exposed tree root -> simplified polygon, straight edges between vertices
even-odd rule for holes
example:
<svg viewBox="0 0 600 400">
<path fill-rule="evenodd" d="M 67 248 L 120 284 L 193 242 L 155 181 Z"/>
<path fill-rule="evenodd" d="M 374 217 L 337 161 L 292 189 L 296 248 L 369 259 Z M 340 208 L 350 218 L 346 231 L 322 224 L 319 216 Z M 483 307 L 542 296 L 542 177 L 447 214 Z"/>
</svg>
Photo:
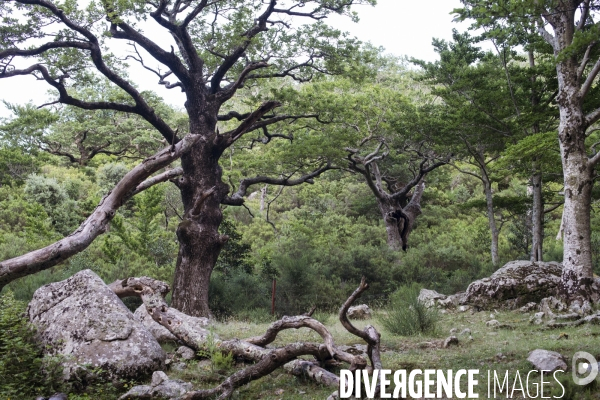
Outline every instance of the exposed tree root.
<svg viewBox="0 0 600 400">
<path fill-rule="evenodd" d="M 361 356 L 350 354 L 337 347 L 331 334 L 323 324 L 308 315 L 285 317 L 271 324 L 264 335 L 245 339 L 221 340 L 212 336 L 217 348 L 236 357 L 254 363 L 236 372 L 214 388 L 189 392 L 185 395 L 185 399 L 201 399 L 218 396 L 219 400 L 229 397 L 236 388 L 267 375 L 282 366 L 290 373 L 297 376 L 301 375 L 325 385 L 339 388 L 340 380 L 337 375 L 325 369 L 326 366 L 347 363 L 350 370 L 363 369 L 382 369 L 380 354 L 380 335 L 374 327 L 370 325 L 361 330 L 354 327 L 347 317 L 348 308 L 369 287 L 363 276 L 359 286 L 348 298 L 340 309 L 339 318 L 342 324 L 349 332 L 365 341 L 370 364 Z M 136 296 L 141 298 L 148 312 L 156 322 L 162 325 L 186 345 L 196 350 L 206 348 L 209 331 L 191 322 L 188 316 L 168 306 L 164 299 L 169 290 L 169 284 L 146 277 L 130 278 L 112 283 L 110 287 L 120 297 Z M 307 328 L 319 334 L 323 340 L 323 344 L 303 342 L 290 344 L 277 348 L 268 348 L 264 347 L 273 342 L 281 330 Z M 314 361 L 303 360 L 298 357 L 312 354 Z M 338 397 L 336 390 L 329 398 L 334 399 Z"/>
</svg>

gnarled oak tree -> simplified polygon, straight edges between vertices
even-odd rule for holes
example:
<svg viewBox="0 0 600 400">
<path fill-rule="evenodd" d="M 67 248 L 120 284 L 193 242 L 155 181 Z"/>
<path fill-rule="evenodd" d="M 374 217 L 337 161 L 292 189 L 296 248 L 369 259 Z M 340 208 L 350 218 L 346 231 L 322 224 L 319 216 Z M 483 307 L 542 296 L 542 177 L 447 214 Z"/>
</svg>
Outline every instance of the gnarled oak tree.
<svg viewBox="0 0 600 400">
<path fill-rule="evenodd" d="M 170 146 L 146 160 L 124 177 L 75 233 L 46 248 L 0 263 L 0 286 L 20 277 L 52 266 L 87 247 L 95 237 L 105 231 L 117 208 L 130 196 L 157 182 L 171 179 L 180 189 L 185 212 L 177 233 L 180 246 L 173 288 L 172 306 L 193 316 L 208 316 L 208 285 L 210 276 L 220 251 L 228 238 L 217 231 L 222 219 L 221 205 L 242 205 L 248 188 L 254 184 L 296 185 L 307 182 L 332 167 L 326 158 L 314 159 L 287 175 L 250 177 L 243 179 L 237 191 L 228 197 L 229 186 L 223 182 L 219 161 L 225 151 L 248 132 L 260 130 L 268 137 L 270 126 L 318 116 L 286 113 L 282 103 L 273 98 L 256 99 L 252 107 L 241 110 L 229 106 L 239 90 L 273 79 L 302 82 L 308 81 L 319 75 L 349 72 L 359 53 L 358 43 L 322 22 L 331 14 L 351 14 L 350 7 L 356 3 L 373 4 L 374 0 L 217 0 L 101 1 L 80 9 L 76 1 L 26 0 L 2 0 L 0 7 L 3 25 L 0 31 L 0 79 L 32 74 L 58 92 L 56 102 L 88 110 L 109 110 L 139 115 L 160 133 Z M 179 132 L 157 113 L 144 94 L 137 89 L 124 71 L 122 62 L 111 54 L 107 45 L 112 42 L 123 42 L 134 46 L 135 54 L 130 57 L 155 73 L 159 84 L 182 91 L 186 99 L 184 106 L 189 118 L 188 132 Z M 74 83 L 88 82 L 99 75 L 103 76 L 126 95 L 123 101 L 78 98 L 69 88 Z M 173 47 L 163 48 L 141 29 L 159 30 L 173 39 Z M 148 180 L 150 176 L 179 158 L 182 166 Z M 220 121 L 230 127 L 221 133 L 217 126 Z"/>
</svg>

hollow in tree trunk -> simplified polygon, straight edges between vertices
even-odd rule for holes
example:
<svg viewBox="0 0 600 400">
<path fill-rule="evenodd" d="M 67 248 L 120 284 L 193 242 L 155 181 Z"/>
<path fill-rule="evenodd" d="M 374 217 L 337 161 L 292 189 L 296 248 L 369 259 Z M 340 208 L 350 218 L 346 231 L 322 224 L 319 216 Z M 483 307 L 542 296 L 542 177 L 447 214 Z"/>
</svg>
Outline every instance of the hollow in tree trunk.
<svg viewBox="0 0 600 400">
<path fill-rule="evenodd" d="M 379 198 L 378 201 L 379 208 L 386 225 L 387 241 L 388 246 L 394 250 L 398 250 L 402 249 L 406 251 L 408 244 L 408 237 L 412 230 L 417 217 L 422 213 L 420 203 L 425 186 L 425 184 L 422 180 L 415 188 L 409 202 L 399 200 L 389 197 Z"/>
</svg>

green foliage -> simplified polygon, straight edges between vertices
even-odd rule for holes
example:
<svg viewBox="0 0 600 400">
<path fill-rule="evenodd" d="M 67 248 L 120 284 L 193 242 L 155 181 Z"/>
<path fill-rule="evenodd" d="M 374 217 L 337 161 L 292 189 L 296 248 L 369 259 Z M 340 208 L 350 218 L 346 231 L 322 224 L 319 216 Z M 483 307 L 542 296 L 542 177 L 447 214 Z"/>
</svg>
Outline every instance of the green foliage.
<svg viewBox="0 0 600 400">
<path fill-rule="evenodd" d="M 247 273 L 252 273 L 252 267 L 247 260 L 251 247 L 250 245 L 241 241 L 242 236 L 238 231 L 235 225 L 231 220 L 224 218 L 219 228 L 221 234 L 229 236 L 229 238 L 223 249 L 222 249 L 216 264 L 214 270 L 222 272 L 225 276 L 230 276 L 234 271 L 241 270 Z"/>
<path fill-rule="evenodd" d="M 417 299 L 421 288 L 417 283 L 411 285 L 403 286 L 391 295 L 387 309 L 387 314 L 381 314 L 377 317 L 387 331 L 395 335 L 410 336 L 425 334 L 434 335 L 437 329 L 438 315 L 437 309 L 433 308 L 428 308 Z"/>
<path fill-rule="evenodd" d="M 15 300 L 12 292 L 7 292 L 0 296 L 0 377 L 0 398 L 29 398 L 41 394 L 52 393 L 60 389 L 62 371 L 59 358 L 43 358 L 41 349 L 35 340 L 35 331 L 24 316 L 25 304 Z"/>
<path fill-rule="evenodd" d="M 0 185 L 19 185 L 23 184 L 28 176 L 34 173 L 38 172 L 41 160 L 30 154 L 25 153 L 22 149 L 18 148 L 0 147 Z"/>
<path fill-rule="evenodd" d="M 108 163 L 110 164 L 105 164 L 98 168 L 97 175 L 97 183 L 100 188 L 102 195 L 106 194 L 130 171 L 125 164 L 121 163 Z"/>
<path fill-rule="evenodd" d="M 198 351 L 198 356 L 203 358 L 207 358 L 211 360 L 211 368 L 213 371 L 226 372 L 230 370 L 234 365 L 234 361 L 233 356 L 231 352 L 225 353 L 219 348 L 215 338 L 214 334 L 211 330 L 203 345 L 203 348 Z"/>
<path fill-rule="evenodd" d="M 243 317 L 245 313 L 261 313 L 255 310 L 268 310 L 270 306 L 270 290 L 271 280 L 256 274 L 252 274 L 242 271 L 236 271 L 229 275 L 225 275 L 217 271 L 212 274 L 209 289 L 209 305 L 211 310 L 216 317 L 220 319 L 224 319 L 233 315 Z"/>
<path fill-rule="evenodd" d="M 69 197 L 63 186 L 55 179 L 33 174 L 27 178 L 24 189 L 25 199 L 40 204 L 51 219 L 53 227 L 61 234 L 66 235 L 72 232 L 79 223 L 78 206 L 77 202 Z"/>
</svg>

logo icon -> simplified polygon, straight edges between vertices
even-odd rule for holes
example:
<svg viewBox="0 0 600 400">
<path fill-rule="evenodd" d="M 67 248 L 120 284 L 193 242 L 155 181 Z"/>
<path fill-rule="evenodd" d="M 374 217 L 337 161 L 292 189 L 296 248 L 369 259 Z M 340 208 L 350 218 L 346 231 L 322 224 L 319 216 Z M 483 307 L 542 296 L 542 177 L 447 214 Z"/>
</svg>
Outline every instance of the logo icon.
<svg viewBox="0 0 600 400">
<path fill-rule="evenodd" d="M 572 373 L 573 379 L 575 384 L 580 385 L 586 385 L 592 382 L 597 377 L 598 373 L 598 363 L 596 359 L 590 353 L 579 351 L 574 354 L 572 360 Z"/>
</svg>

